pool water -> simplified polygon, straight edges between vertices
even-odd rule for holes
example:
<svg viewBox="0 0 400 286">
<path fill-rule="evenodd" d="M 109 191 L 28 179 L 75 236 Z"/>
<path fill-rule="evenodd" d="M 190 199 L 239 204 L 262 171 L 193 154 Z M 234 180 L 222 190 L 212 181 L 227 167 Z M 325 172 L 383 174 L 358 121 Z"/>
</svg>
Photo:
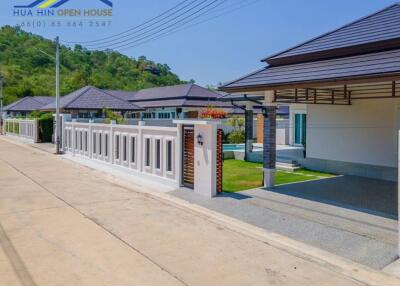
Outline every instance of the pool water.
<svg viewBox="0 0 400 286">
<path fill-rule="evenodd" d="M 244 151 L 245 149 L 245 145 L 243 144 L 223 144 L 223 151 Z"/>
</svg>

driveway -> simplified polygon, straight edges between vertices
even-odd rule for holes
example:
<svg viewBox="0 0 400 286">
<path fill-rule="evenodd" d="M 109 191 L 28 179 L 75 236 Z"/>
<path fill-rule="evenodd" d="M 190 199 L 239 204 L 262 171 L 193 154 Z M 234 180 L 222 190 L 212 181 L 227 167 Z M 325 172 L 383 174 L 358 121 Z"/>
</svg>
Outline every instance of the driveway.
<svg viewBox="0 0 400 286">
<path fill-rule="evenodd" d="M 10 143 L 0 138 L 0 276 L 2 285 L 319 285 L 366 285 L 346 273 L 353 273 L 369 279 L 373 278 L 391 285 L 397 285 L 398 280 L 373 271 L 353 266 L 343 270 L 290 249 L 274 246 L 221 222 L 213 221 L 209 215 L 159 198 L 111 180 L 106 174 L 84 167 L 39 150 Z"/>
<path fill-rule="evenodd" d="M 214 199 L 208 199 L 198 196 L 187 190 L 174 191 L 172 194 L 178 197 L 244 221 L 262 228 L 268 231 L 272 231 L 341 256 L 362 264 L 378 269 L 382 269 L 397 258 L 398 237 L 397 210 L 397 189 L 395 183 L 358 177 L 345 176 L 335 178 L 278 186 L 269 191 L 262 189 L 256 189 L 232 194 L 224 193 Z"/>
</svg>

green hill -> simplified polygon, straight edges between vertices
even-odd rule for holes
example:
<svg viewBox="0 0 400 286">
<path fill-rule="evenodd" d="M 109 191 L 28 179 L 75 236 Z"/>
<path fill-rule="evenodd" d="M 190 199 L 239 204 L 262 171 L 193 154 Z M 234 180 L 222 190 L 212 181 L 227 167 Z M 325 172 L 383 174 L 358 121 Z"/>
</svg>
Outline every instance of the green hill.
<svg viewBox="0 0 400 286">
<path fill-rule="evenodd" d="M 62 45 L 60 52 L 61 60 L 61 95 L 66 94 L 86 85 L 91 85 L 105 89 L 136 90 L 144 88 L 177 84 L 183 83 L 176 74 L 172 73 L 168 65 L 156 63 L 143 57 L 131 58 L 114 51 L 89 51 L 77 45 L 72 49 Z M 55 65 L 53 59 L 45 54 L 55 55 L 55 45 L 52 41 L 11 26 L 5 26 L 0 29 L 0 71 L 4 78 L 5 105 L 25 96 L 42 96 L 55 94 Z"/>
</svg>

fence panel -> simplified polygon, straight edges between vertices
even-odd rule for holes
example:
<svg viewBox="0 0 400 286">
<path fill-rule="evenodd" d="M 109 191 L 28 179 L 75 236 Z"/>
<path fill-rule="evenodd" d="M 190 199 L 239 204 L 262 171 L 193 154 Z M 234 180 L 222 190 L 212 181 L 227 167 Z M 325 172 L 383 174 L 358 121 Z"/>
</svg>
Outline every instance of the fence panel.
<svg viewBox="0 0 400 286">
<path fill-rule="evenodd" d="M 15 136 L 26 139 L 36 144 L 39 140 L 38 127 L 38 121 L 35 119 L 5 119 L 4 122 L 3 130 L 3 134 Z"/>
<path fill-rule="evenodd" d="M 176 167 L 179 151 L 179 135 L 177 127 L 148 126 L 136 125 L 124 125 L 91 123 L 73 122 L 64 122 L 62 147 L 65 152 L 70 154 L 105 163 L 130 171 L 134 174 L 141 174 L 160 181 L 164 183 L 169 183 L 175 186 L 179 186 L 179 171 Z"/>
</svg>

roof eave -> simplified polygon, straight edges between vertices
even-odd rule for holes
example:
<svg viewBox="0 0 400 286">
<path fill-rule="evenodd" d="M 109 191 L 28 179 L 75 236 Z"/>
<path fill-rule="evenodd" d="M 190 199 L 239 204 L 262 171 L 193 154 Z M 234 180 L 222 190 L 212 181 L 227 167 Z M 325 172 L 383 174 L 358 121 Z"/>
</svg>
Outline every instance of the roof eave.
<svg viewBox="0 0 400 286">
<path fill-rule="evenodd" d="M 400 80 L 400 71 L 397 72 L 365 75 L 358 76 L 344 77 L 328 79 L 323 79 L 306 81 L 292 82 L 285 82 L 274 84 L 251 85 L 245 86 L 224 87 L 222 90 L 226 92 L 248 92 L 259 91 L 274 90 L 294 88 L 310 88 L 335 85 L 348 84 L 368 83 L 377 82 L 387 81 Z"/>
<path fill-rule="evenodd" d="M 301 63 L 314 61 L 325 60 L 335 58 L 359 55 L 376 52 L 381 52 L 396 49 L 398 49 L 400 45 L 400 38 L 395 38 L 393 39 L 389 39 L 384 41 L 380 41 L 346 47 L 327 50 L 320 51 L 312 53 L 302 54 L 290 56 L 279 58 L 270 58 L 266 62 L 272 66 L 276 66 Z"/>
</svg>

